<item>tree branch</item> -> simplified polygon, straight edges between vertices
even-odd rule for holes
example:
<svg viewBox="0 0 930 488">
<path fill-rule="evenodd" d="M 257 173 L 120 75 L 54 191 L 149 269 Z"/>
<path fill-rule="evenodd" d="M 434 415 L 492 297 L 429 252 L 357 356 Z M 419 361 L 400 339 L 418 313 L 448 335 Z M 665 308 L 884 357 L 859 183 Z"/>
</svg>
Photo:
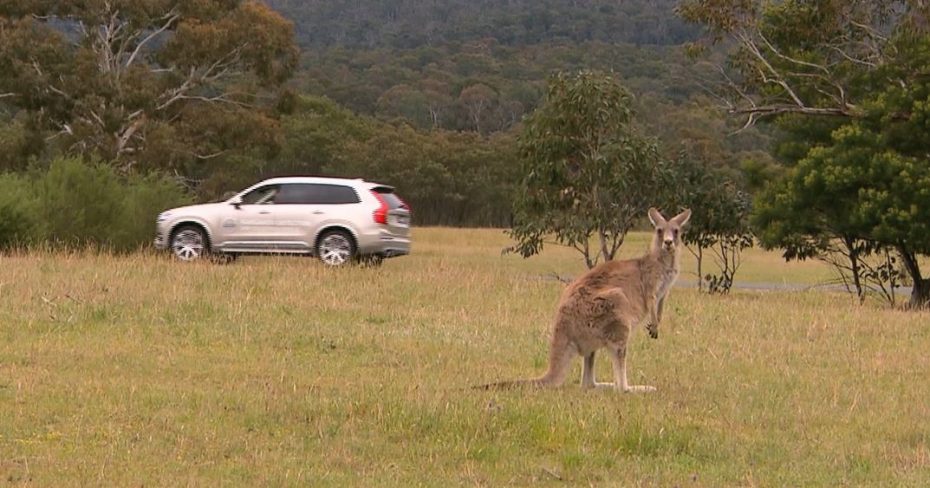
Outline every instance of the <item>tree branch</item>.
<svg viewBox="0 0 930 488">
<path fill-rule="evenodd" d="M 137 56 L 145 45 L 153 39 L 171 27 L 174 22 L 178 20 L 181 16 L 173 8 L 164 18 L 168 19 L 161 27 L 151 33 L 140 41 L 132 53 L 126 61 L 124 65 L 128 67 L 132 64 Z"/>
</svg>

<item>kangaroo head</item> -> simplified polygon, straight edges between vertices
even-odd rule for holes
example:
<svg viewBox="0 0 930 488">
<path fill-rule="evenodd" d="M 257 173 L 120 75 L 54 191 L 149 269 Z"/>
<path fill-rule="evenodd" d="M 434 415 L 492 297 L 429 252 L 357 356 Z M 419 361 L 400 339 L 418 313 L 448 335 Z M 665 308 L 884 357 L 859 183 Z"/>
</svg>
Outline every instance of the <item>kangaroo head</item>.
<svg viewBox="0 0 930 488">
<path fill-rule="evenodd" d="M 662 251 L 673 254 L 677 251 L 678 247 L 681 243 L 681 233 L 682 229 L 688 222 L 692 213 L 688 208 L 671 219 L 666 220 L 658 210 L 654 208 L 650 208 L 648 214 L 649 218 L 655 229 L 653 237 L 652 250 L 656 252 Z"/>
</svg>

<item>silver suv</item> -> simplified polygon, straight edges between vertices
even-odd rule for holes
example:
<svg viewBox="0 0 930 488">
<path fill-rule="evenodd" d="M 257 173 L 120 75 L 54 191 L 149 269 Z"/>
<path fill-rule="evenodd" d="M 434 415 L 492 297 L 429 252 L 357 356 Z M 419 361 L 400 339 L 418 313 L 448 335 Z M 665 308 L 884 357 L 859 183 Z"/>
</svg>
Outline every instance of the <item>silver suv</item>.
<svg viewBox="0 0 930 488">
<path fill-rule="evenodd" d="M 328 265 L 338 266 L 355 259 L 378 263 L 385 258 L 409 254 L 410 248 L 410 208 L 395 194 L 393 187 L 361 180 L 314 177 L 287 177 L 266 180 L 248 188 L 224 202 L 182 207 L 165 211 L 157 217 L 156 249 L 171 249 L 175 257 L 184 261 L 196 260 L 210 253 L 223 256 L 233 256 L 246 253 L 282 253 L 315 255 Z"/>
</svg>

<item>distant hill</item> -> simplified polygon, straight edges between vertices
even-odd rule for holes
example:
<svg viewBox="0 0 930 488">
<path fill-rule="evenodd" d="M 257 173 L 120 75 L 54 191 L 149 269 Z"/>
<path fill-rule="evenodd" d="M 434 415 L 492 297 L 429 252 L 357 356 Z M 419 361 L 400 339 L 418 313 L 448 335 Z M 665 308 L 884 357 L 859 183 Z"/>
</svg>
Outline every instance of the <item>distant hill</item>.
<svg viewBox="0 0 930 488">
<path fill-rule="evenodd" d="M 636 96 L 637 120 L 647 133 L 660 137 L 671 155 L 687 147 L 693 153 L 697 149 L 725 165 L 736 164 L 733 155 L 765 146 L 758 131 L 749 131 L 733 139 L 725 136 L 734 130 L 720 111 L 708 109 L 705 89 L 700 80 L 707 77 L 708 65 L 698 70 L 681 45 L 698 38 L 700 29 L 679 19 L 674 12 L 678 0 L 264 0 L 293 22 L 302 50 L 301 67 L 292 84 L 298 92 L 325 96 L 356 113 L 391 122 L 403 121 L 421 130 L 442 129 L 490 134 L 510 131 L 538 106 L 544 97 L 547 77 L 556 72 L 595 69 L 614 72 Z"/>
<path fill-rule="evenodd" d="M 673 12 L 676 0 L 338 0 L 265 0 L 268 4 L 295 22 L 298 42 L 305 47 L 327 47 L 336 46 L 360 48 L 385 47 L 407 49 L 452 42 L 456 43 L 492 37 L 504 45 L 523 45 L 554 41 L 623 43 L 659 45 L 676 45 L 695 38 L 699 29 L 680 21 Z"/>
</svg>

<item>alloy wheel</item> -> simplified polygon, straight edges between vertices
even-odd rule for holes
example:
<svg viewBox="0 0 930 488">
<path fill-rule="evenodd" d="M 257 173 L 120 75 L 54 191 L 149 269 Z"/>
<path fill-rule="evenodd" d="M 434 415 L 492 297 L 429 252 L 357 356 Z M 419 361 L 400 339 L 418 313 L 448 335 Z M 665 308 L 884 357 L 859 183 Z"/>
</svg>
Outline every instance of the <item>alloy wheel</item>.
<svg viewBox="0 0 930 488">
<path fill-rule="evenodd" d="M 318 253 L 321 260 L 326 264 L 332 266 L 339 266 L 345 264 L 352 258 L 353 250 L 353 244 L 346 236 L 340 233 L 335 233 L 325 236 L 321 241 L 318 248 Z"/>
<path fill-rule="evenodd" d="M 198 230 L 187 228 L 189 229 L 182 229 L 173 236 L 171 244 L 174 255 L 180 260 L 185 261 L 191 261 L 196 260 L 203 256 L 206 247 L 204 236 Z"/>
</svg>

